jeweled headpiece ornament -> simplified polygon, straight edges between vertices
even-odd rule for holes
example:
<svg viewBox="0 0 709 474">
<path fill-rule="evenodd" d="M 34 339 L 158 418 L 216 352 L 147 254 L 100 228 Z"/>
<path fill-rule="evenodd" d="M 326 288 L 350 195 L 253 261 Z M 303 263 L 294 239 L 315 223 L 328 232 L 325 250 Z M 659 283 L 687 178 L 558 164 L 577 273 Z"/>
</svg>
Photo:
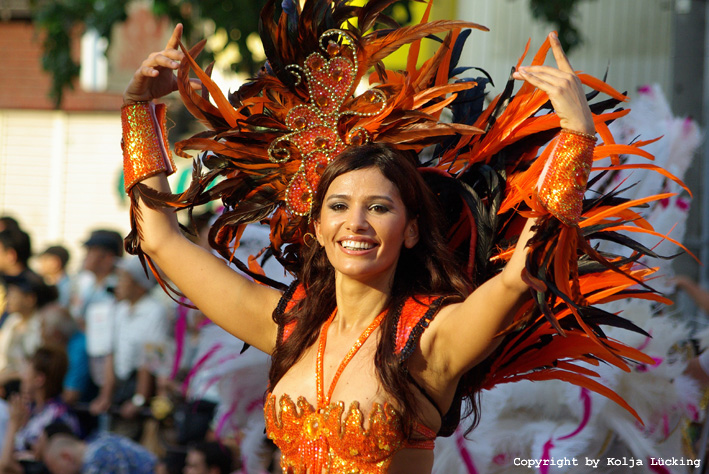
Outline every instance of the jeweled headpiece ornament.
<svg viewBox="0 0 709 474">
<path fill-rule="evenodd" d="M 303 66 L 290 65 L 286 68 L 296 76 L 296 85 L 303 79 L 307 87 L 309 99 L 307 103 L 293 107 L 286 116 L 286 125 L 293 131 L 273 141 L 268 150 L 269 160 L 278 163 L 283 163 L 291 159 L 293 147 L 300 156 L 300 167 L 287 185 L 285 201 L 288 210 L 297 216 L 309 216 L 314 193 L 324 168 L 349 145 L 359 146 L 370 141 L 370 136 L 365 127 L 356 126 L 347 131 L 344 140 L 338 132 L 341 118 L 348 115 L 363 117 L 374 116 L 382 112 L 387 97 L 378 89 L 371 89 L 364 93 L 361 98 L 353 96 L 356 86 L 358 64 L 356 50 L 352 47 L 353 40 L 348 34 L 340 30 L 331 30 L 323 33 L 322 40 L 330 39 L 323 51 L 327 53 L 329 60 L 317 51 L 307 57 Z M 345 109 L 345 103 L 350 101 L 378 105 L 378 110 L 368 112 L 362 107 L 355 109 Z"/>
</svg>

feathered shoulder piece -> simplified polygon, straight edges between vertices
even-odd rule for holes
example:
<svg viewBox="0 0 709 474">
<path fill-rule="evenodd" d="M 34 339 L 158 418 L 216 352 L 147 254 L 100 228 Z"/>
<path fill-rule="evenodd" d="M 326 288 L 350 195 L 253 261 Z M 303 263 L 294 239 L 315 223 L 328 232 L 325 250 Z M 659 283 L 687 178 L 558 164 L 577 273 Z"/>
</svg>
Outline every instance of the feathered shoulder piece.
<svg viewBox="0 0 709 474">
<path fill-rule="evenodd" d="M 651 362 L 639 351 L 608 339 L 600 327 L 605 324 L 643 332 L 620 316 L 603 311 L 596 305 L 623 298 L 644 298 L 659 302 L 667 301 L 648 286 L 654 270 L 642 266 L 643 257 L 655 254 L 629 237 L 633 233 L 655 234 L 638 209 L 665 194 L 627 201 L 620 194 L 623 185 L 604 195 L 591 190 L 601 174 L 634 167 L 656 170 L 672 181 L 677 178 L 651 164 L 623 164 L 625 154 L 653 159 L 642 147 L 650 142 L 617 144 L 606 124 L 628 112 L 615 107 L 627 98 L 600 80 L 583 73 L 577 76 L 590 89 L 589 102 L 602 92 L 609 98 L 590 104 L 600 142 L 594 153 L 594 172 L 579 226 L 567 226 L 552 216 L 534 199 L 534 188 L 561 127 L 545 93 L 526 83 L 516 91 L 511 78 L 502 93 L 485 107 L 484 87 L 490 78 L 456 79 L 466 69 L 457 65 L 461 49 L 473 29 L 486 30 L 481 25 L 460 21 L 429 21 L 430 2 L 419 25 L 400 27 L 382 11 L 396 0 L 372 0 L 360 7 L 343 0 L 284 0 L 277 15 L 275 0 L 269 0 L 261 13 L 261 37 L 268 60 L 257 76 L 226 97 L 194 60 L 204 46 L 202 42 L 189 51 L 178 73 L 179 89 L 186 107 L 205 125 L 206 130 L 176 145 L 176 154 L 188 157 L 187 151 L 203 152 L 195 163 L 194 180 L 187 191 L 179 195 L 161 195 L 139 184 L 137 188 L 147 205 L 186 208 L 219 199 L 226 209 L 210 230 L 211 244 L 230 260 L 245 226 L 256 222 L 270 224 L 270 251 L 290 271 L 296 271 L 302 242 L 309 229 L 312 198 L 323 170 L 343 149 L 372 141 L 388 143 L 397 148 L 421 153 L 421 173 L 442 203 L 448 225 L 447 242 L 474 286 L 482 283 L 501 270 L 513 249 L 526 218 L 538 217 L 537 233 L 531 244 L 524 276 L 535 296 L 519 313 L 496 352 L 461 382 L 460 397 L 470 396 L 478 389 L 522 378 L 534 380 L 558 378 L 599 391 L 631 409 L 624 401 L 592 379 L 593 371 L 573 363 L 576 359 L 595 365 L 602 361 L 630 371 L 630 361 Z M 387 70 L 382 61 L 405 43 L 411 45 L 405 71 Z M 427 61 L 419 62 L 419 43 L 425 36 L 440 41 L 437 51 Z M 264 277 L 256 266 L 236 262 L 237 266 L 261 281 L 278 285 Z M 627 253 L 615 255 L 603 250 L 605 242 L 623 245 Z M 546 41 L 531 62 L 542 65 L 550 47 Z M 188 85 L 191 71 L 204 83 L 201 94 Z M 368 86 L 360 85 L 368 73 Z"/>
</svg>

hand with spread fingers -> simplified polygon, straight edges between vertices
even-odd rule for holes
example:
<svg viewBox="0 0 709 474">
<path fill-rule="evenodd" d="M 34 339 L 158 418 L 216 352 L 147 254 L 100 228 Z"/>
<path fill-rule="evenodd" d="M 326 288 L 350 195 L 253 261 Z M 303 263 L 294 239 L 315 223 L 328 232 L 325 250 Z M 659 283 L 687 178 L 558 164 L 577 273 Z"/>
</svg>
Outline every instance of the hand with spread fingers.
<svg viewBox="0 0 709 474">
<path fill-rule="evenodd" d="M 547 93 L 556 113 L 559 117 L 561 128 L 593 135 L 595 131 L 592 114 L 589 107 L 580 81 L 570 64 L 562 48 L 557 35 L 553 32 L 548 35 L 557 67 L 543 65 L 522 67 L 513 73 L 513 78 L 525 81 Z"/>
<path fill-rule="evenodd" d="M 184 57 L 184 53 L 179 49 L 179 45 L 183 29 L 182 24 L 177 24 L 166 46 L 162 51 L 151 53 L 136 71 L 124 93 L 124 104 L 128 105 L 137 102 L 147 101 L 167 95 L 177 89 L 177 80 L 173 72 L 179 68 L 180 62 Z M 199 81 L 191 81 L 192 86 L 196 89 L 200 89 Z"/>
</svg>

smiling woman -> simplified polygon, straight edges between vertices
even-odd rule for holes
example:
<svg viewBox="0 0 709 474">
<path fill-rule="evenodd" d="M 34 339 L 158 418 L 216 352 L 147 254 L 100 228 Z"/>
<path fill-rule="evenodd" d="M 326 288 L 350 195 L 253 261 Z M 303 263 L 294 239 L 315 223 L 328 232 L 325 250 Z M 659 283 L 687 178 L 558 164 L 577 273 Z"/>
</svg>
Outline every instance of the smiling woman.
<svg viewBox="0 0 709 474">
<path fill-rule="evenodd" d="M 410 249 L 416 242 L 417 235 L 415 220 L 408 219 L 406 210 L 395 186 L 375 168 L 371 168 L 351 172 L 336 178 L 328 189 L 325 198 L 325 204 L 315 222 L 315 231 L 318 241 L 325 249 L 329 260 L 337 274 L 345 275 L 350 278 L 359 279 L 380 280 L 383 288 L 390 287 L 393 276 L 394 269 L 403 245 Z"/>
<path fill-rule="evenodd" d="M 340 273 L 354 279 L 366 278 L 383 290 L 391 287 L 397 262 L 403 247 L 410 250 L 418 242 L 418 227 L 417 218 L 419 214 L 409 201 L 406 206 L 398 188 L 385 174 L 392 174 L 389 169 L 382 169 L 385 164 L 397 170 L 399 175 L 403 175 L 402 167 L 408 162 L 401 160 L 402 166 L 395 162 L 392 151 L 385 148 L 370 145 L 355 149 L 348 154 L 343 154 L 338 161 L 339 167 L 331 166 L 321 181 L 323 187 L 317 192 L 313 210 L 315 216 L 314 227 L 318 242 L 324 248 L 330 263 L 334 267 L 336 276 Z M 356 154 L 359 159 L 354 168 L 345 173 L 335 174 L 350 163 L 349 157 Z M 388 152 L 388 164 L 381 159 L 377 162 L 377 151 L 381 155 Z M 410 176 L 419 175 L 410 163 L 408 169 Z M 367 162 L 371 163 L 369 167 L 357 166 Z M 424 193 L 425 187 L 421 186 L 419 195 Z"/>
<path fill-rule="evenodd" d="M 460 49 L 475 24 L 453 21 L 427 22 L 428 10 L 421 25 L 395 29 L 381 11 L 390 0 L 358 6 L 324 0 L 307 0 L 300 6 L 287 0 L 279 21 L 275 22 L 275 0 L 269 0 L 262 14 L 262 40 L 268 59 L 258 76 L 227 99 L 193 60 L 201 45 L 188 53 L 180 46 L 181 25 L 177 25 L 165 49 L 150 55 L 137 70 L 124 95 L 124 151 L 134 228 L 127 240 L 131 253 L 144 253 L 150 266 L 157 266 L 215 323 L 273 358 L 265 410 L 267 433 L 282 451 L 282 470 L 295 473 L 398 472 L 421 474 L 432 472 L 434 437 L 450 435 L 467 415 L 476 423 L 478 390 L 509 380 L 560 378 L 602 393 L 634 412 L 626 402 L 591 378 L 594 372 L 572 361 L 596 365 L 599 359 L 626 369 L 631 360 L 652 362 L 641 352 L 605 338 L 599 321 L 643 332 L 620 317 L 592 305 L 623 297 L 663 298 L 635 286 L 653 272 L 633 265 L 636 260 L 599 254 L 589 242 L 592 238 L 619 241 L 618 225 L 632 230 L 638 219 L 630 203 L 614 195 L 583 199 L 593 159 L 620 153 L 642 153 L 637 146 L 616 145 L 605 124 L 620 112 L 601 113 L 625 98 L 601 81 L 575 73 L 553 33 L 529 66 L 517 68 L 504 93 L 483 110 L 479 99 L 485 80 L 454 82 Z M 234 241 L 248 224 L 270 223 L 270 251 L 297 279 L 288 290 L 238 261 L 239 269 L 274 288 L 252 282 L 182 236 L 173 212 L 214 199 L 221 199 L 226 208 L 210 233 L 212 246 L 232 262 Z M 171 196 L 165 175 L 173 168 L 162 122 L 165 110 L 151 101 L 178 88 L 187 107 L 210 129 L 176 145 L 179 155 L 190 149 L 208 152 L 195 162 L 195 178 L 188 191 Z M 407 71 L 385 71 L 380 61 L 399 46 L 412 42 Z M 450 30 L 435 56 L 418 68 L 419 39 Z M 582 83 L 613 97 L 589 108 Z M 354 91 L 369 68 L 371 88 L 359 96 Z M 625 236 L 621 239 L 639 255 L 651 252 Z M 446 106 L 453 110 L 454 123 L 439 122 Z M 550 48 L 557 67 L 542 65 Z M 229 178 L 211 189 L 212 182 L 221 175 Z M 595 148 L 597 128 L 605 143 Z M 554 112 L 539 115 L 550 103 Z M 513 96 L 515 80 L 523 84 Z M 428 162 L 418 157 L 425 148 Z"/>
<path fill-rule="evenodd" d="M 436 298 L 441 300 L 431 307 L 438 308 L 444 296 L 447 302 L 462 301 L 471 288 L 459 274 L 439 231 L 440 209 L 416 168 L 412 157 L 380 144 L 370 144 L 345 151 L 323 174 L 312 206 L 318 242 L 305 249 L 302 277 L 290 302 L 308 294 L 322 295 L 317 298 L 306 298 L 286 311 L 277 312 L 277 323 L 285 330 L 274 353 L 271 372 L 272 402 L 291 399 L 288 394 L 298 393 L 318 402 L 315 406 L 328 406 L 330 400 L 340 400 L 352 410 L 355 401 L 369 417 L 364 426 L 370 430 L 381 423 L 373 416 L 384 401 L 397 409 L 389 414 L 390 424 L 387 442 L 399 449 L 425 447 L 424 439 L 431 440 L 440 427 L 439 405 L 428 393 L 411 391 L 412 377 L 401 369 L 402 358 L 410 357 L 395 342 L 407 329 L 427 312 Z M 275 417 L 267 417 L 269 433 L 282 448 L 287 445 Z M 324 381 L 313 390 L 303 391 L 303 377 L 312 379 L 314 373 Z M 309 341 L 316 340 L 324 323 L 329 329 L 321 335 L 329 342 L 310 347 Z M 377 331 L 379 342 L 355 337 Z M 336 369 L 344 378 L 341 387 L 330 373 Z M 380 460 L 391 458 L 392 451 L 371 456 Z M 347 349 L 360 346 L 361 351 L 350 358 Z M 318 366 L 318 357 L 323 358 L 323 372 L 312 370 Z M 410 452 L 398 459 L 419 459 Z M 329 396 L 325 396 L 325 382 L 329 382 Z M 400 308 L 407 306 L 414 309 L 404 313 Z M 419 235 L 419 224 L 428 231 Z M 373 315 L 377 327 L 370 329 Z"/>
</svg>

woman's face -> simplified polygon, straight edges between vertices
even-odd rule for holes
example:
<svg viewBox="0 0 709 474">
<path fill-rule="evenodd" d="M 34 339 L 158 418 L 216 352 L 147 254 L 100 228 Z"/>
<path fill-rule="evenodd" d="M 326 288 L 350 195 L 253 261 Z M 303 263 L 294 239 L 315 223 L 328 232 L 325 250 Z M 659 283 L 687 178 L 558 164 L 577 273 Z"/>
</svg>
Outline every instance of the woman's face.
<svg viewBox="0 0 709 474">
<path fill-rule="evenodd" d="M 403 245 L 410 249 L 418 242 L 418 230 L 416 220 L 408 218 L 405 206 L 395 185 L 390 181 L 376 168 L 365 168 L 340 175 L 332 181 L 324 197 L 319 219 L 315 223 L 316 237 L 325 250 L 329 260 L 337 273 L 356 279 L 373 283 L 380 282 L 390 284 Z"/>
</svg>

